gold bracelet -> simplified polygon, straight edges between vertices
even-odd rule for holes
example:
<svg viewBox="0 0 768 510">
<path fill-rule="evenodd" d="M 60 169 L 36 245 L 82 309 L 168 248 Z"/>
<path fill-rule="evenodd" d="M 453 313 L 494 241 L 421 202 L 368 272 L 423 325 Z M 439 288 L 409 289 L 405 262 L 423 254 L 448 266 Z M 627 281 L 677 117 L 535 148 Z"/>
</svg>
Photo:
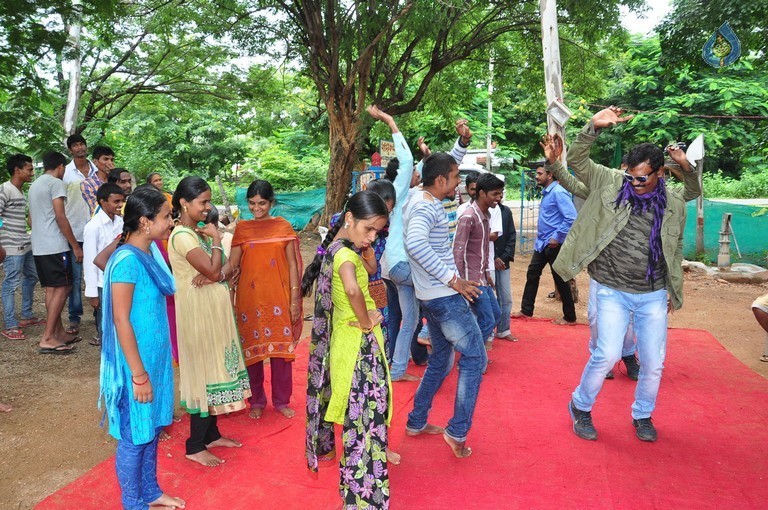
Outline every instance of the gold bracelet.
<svg viewBox="0 0 768 510">
<path fill-rule="evenodd" d="M 290 289 L 293 290 L 297 290 L 301 288 L 298 286 L 291 286 Z"/>
<path fill-rule="evenodd" d="M 361 331 L 365 334 L 368 334 L 372 333 L 373 329 L 373 325 L 371 328 L 366 328 L 360 327 Z"/>
<path fill-rule="evenodd" d="M 375 254 L 375 251 L 371 256 L 367 257 L 365 256 L 364 252 L 362 253 L 361 254 L 362 258 L 366 260 L 370 260 L 370 259 L 374 258 Z"/>
</svg>

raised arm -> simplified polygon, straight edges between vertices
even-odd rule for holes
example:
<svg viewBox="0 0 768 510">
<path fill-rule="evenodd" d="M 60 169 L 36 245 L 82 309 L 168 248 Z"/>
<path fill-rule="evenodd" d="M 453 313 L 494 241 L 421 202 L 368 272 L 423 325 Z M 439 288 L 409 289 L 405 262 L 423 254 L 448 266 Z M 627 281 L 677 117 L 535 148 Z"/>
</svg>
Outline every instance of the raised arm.
<svg viewBox="0 0 768 510">
<path fill-rule="evenodd" d="M 616 173 L 608 167 L 593 162 L 589 156 L 592 145 L 602 129 L 630 120 L 633 116 L 624 116 L 621 109 L 612 106 L 595 114 L 582 131 L 577 135 L 576 140 L 571 146 L 568 153 L 568 162 L 575 172 L 576 178 L 584 184 L 588 190 L 592 190 L 615 181 Z"/>
<path fill-rule="evenodd" d="M 563 141 L 559 134 L 558 133 L 545 135 L 540 143 L 545 155 L 546 161 L 545 169 L 554 175 L 558 182 L 568 191 L 574 195 L 586 200 L 590 190 L 582 183 L 567 171 L 560 161 L 560 157 L 563 150 Z"/>
<path fill-rule="evenodd" d="M 398 127 L 392 116 L 382 111 L 373 104 L 367 108 L 368 113 L 375 119 L 385 123 L 390 129 L 393 136 L 393 140 L 395 147 L 396 156 L 398 160 L 398 172 L 393 184 L 396 191 L 396 203 L 402 206 L 402 201 L 408 192 L 413 174 L 413 155 L 404 137 Z"/>
<path fill-rule="evenodd" d="M 683 185 L 683 200 L 687 202 L 696 198 L 701 195 L 702 190 L 700 185 L 698 173 L 690 165 L 683 150 L 676 146 L 672 145 L 666 149 L 671 158 L 680 166 Z"/>
<path fill-rule="evenodd" d="M 468 121 L 465 119 L 460 119 L 456 121 L 455 127 L 458 135 L 459 135 L 453 147 L 449 152 L 459 166 L 462 162 L 464 157 L 471 142 L 472 135 L 473 135 L 468 125 Z"/>
</svg>

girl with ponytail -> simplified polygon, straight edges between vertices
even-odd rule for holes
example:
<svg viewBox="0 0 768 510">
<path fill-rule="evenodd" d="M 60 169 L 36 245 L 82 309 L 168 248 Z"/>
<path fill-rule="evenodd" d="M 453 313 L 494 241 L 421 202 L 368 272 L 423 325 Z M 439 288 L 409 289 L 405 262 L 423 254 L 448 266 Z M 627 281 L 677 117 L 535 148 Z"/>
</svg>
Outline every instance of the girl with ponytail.
<svg viewBox="0 0 768 510">
<path fill-rule="evenodd" d="M 162 194 L 155 190 L 140 190 L 131 195 L 126 204 L 123 230 L 118 247 L 109 259 L 104 274 L 102 326 L 103 330 L 99 403 L 103 404 L 109 420 L 109 433 L 118 440 L 116 455 L 116 471 L 122 495 L 123 508 L 146 508 L 153 506 L 185 508 L 184 500 L 164 494 L 158 485 L 156 473 L 158 440 L 162 428 L 172 423 L 174 400 L 169 333 L 164 297 L 175 291 L 173 278 L 153 241 L 168 238 L 172 224 L 170 207 Z"/>
<path fill-rule="evenodd" d="M 389 508 L 389 484 L 386 458 L 396 463 L 397 455 L 387 456 L 387 428 L 391 419 L 391 385 L 380 324 L 383 319 L 368 291 L 368 274 L 359 253 L 368 250 L 388 220 L 388 209 L 383 199 L 372 191 L 361 191 L 350 198 L 338 222 L 332 228 L 303 277 L 301 290 L 307 296 L 316 280 L 315 310 L 309 354 L 307 400 L 307 448 L 308 468 L 317 471 L 318 461 L 335 459 L 334 422 L 343 425 L 344 446 L 340 460 L 340 491 L 344 500 L 344 508 Z M 362 453 L 355 445 L 365 445 Z"/>
</svg>

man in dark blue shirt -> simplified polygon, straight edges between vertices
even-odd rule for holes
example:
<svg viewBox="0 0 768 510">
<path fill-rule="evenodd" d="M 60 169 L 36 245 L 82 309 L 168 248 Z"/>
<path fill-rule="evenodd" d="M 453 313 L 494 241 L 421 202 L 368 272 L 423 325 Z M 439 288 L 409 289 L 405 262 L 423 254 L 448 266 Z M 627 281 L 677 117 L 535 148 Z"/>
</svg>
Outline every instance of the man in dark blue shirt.
<svg viewBox="0 0 768 510">
<path fill-rule="evenodd" d="M 562 244 L 577 214 L 570 194 L 556 181 L 555 177 L 542 166 L 537 168 L 535 177 L 538 185 L 543 189 L 541 202 L 539 208 L 539 214 L 536 239 L 532 258 L 527 271 L 526 283 L 522 299 L 520 312 L 514 312 L 513 317 L 532 317 L 541 274 L 545 266 L 549 263 L 556 287 L 561 297 L 563 310 L 563 317 L 552 321 L 556 324 L 576 324 L 575 308 L 570 286 L 552 269 L 552 265 L 556 259 Z"/>
</svg>

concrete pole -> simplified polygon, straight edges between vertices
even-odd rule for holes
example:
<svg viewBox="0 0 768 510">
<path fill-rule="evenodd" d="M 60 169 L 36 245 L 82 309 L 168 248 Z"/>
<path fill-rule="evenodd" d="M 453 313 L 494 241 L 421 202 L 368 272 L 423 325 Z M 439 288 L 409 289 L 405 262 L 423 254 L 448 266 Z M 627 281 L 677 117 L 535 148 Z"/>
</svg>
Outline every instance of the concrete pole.
<svg viewBox="0 0 768 510">
<path fill-rule="evenodd" d="M 553 100 L 562 100 L 563 96 L 562 74 L 559 47 L 559 42 L 556 0 L 540 0 L 543 56 L 545 84 L 547 107 Z M 564 127 L 558 125 L 548 113 L 547 117 L 548 131 L 551 135 L 556 133 L 560 135 L 564 144 L 561 162 L 566 165 L 565 131 Z"/>
</svg>

